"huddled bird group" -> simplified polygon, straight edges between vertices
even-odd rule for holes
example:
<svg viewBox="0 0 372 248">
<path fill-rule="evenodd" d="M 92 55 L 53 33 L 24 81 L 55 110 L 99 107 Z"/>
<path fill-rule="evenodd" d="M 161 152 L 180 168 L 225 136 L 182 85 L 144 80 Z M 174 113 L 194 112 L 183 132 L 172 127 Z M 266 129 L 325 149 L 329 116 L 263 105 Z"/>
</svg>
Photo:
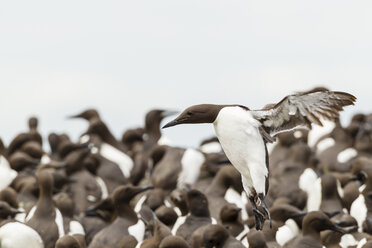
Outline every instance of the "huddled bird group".
<svg viewBox="0 0 372 248">
<path fill-rule="evenodd" d="M 198 148 L 185 148 L 172 146 L 162 133 L 162 120 L 176 112 L 164 110 L 151 110 L 145 115 L 144 126 L 126 130 L 120 139 L 115 137 L 94 108 L 68 117 L 87 121 L 88 127 L 77 140 L 73 140 L 65 133 L 40 134 L 36 117 L 29 118 L 28 130 L 17 135 L 8 145 L 0 141 L 0 248 L 76 247 L 103 248 L 107 247 L 134 248 L 178 248 L 301 247 L 372 247 L 372 115 L 355 114 L 347 126 L 342 126 L 338 117 L 343 107 L 354 104 L 356 98 L 350 94 L 318 88 L 313 90 L 288 96 L 277 104 L 270 104 L 259 110 L 251 110 L 241 105 L 219 105 L 203 104 L 190 107 L 164 127 L 190 123 L 213 123 L 217 136 L 203 140 Z M 326 125 L 323 129 L 313 125 Z"/>
</svg>

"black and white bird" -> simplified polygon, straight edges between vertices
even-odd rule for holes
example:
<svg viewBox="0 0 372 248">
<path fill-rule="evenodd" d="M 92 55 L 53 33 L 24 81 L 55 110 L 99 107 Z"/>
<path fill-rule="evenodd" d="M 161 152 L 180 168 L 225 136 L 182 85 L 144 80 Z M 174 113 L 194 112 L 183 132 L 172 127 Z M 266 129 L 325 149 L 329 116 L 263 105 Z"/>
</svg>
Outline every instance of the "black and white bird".
<svg viewBox="0 0 372 248">
<path fill-rule="evenodd" d="M 181 124 L 206 123 L 213 123 L 216 134 L 226 155 L 231 162 L 240 173 L 242 177 L 243 186 L 248 196 L 254 210 L 256 225 L 256 229 L 262 230 L 265 219 L 271 219 L 269 211 L 263 199 L 268 192 L 269 182 L 268 154 L 266 144 L 274 141 L 277 134 L 283 132 L 293 130 L 301 127 L 311 129 L 311 123 L 322 125 L 320 119 L 333 120 L 338 117 L 340 112 L 344 106 L 353 105 L 356 99 L 353 95 L 343 92 L 339 92 L 324 90 L 313 90 L 311 91 L 298 93 L 284 97 L 279 103 L 266 105 L 263 109 L 253 110 L 241 105 L 222 105 L 204 104 L 192 106 L 183 111 L 176 119 L 166 124 L 163 128 L 169 127 Z M 262 206 L 263 211 L 256 206 Z"/>
</svg>

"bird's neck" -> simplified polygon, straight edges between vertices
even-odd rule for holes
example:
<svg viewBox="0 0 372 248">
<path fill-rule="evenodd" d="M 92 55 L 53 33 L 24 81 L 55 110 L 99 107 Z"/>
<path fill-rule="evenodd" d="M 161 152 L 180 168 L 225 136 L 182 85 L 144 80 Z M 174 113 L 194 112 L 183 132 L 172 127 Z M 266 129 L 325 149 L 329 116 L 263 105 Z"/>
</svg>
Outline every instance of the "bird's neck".
<svg viewBox="0 0 372 248">
<path fill-rule="evenodd" d="M 40 190 L 40 194 L 39 198 L 37 202 L 37 208 L 35 214 L 36 216 L 39 212 L 42 216 L 48 216 L 53 215 L 53 214 L 55 211 L 54 202 L 53 204 L 52 195 L 52 189 L 50 188 L 41 188 Z"/>
<path fill-rule="evenodd" d="M 321 240 L 320 233 L 320 232 L 316 230 L 312 227 L 309 224 L 308 226 L 304 226 L 303 229 L 303 235 L 306 236 L 310 236 L 319 241 Z"/>
<path fill-rule="evenodd" d="M 223 197 L 226 193 L 227 190 L 230 186 L 229 180 L 227 180 L 226 175 L 217 175 L 215 179 L 212 182 L 212 183 L 209 188 L 208 193 L 211 194 L 221 196 Z"/>
<path fill-rule="evenodd" d="M 157 121 L 150 123 L 146 123 L 145 128 L 147 134 L 150 140 L 152 140 L 156 142 L 160 139 L 161 135 L 160 126 L 160 122 L 155 122 Z"/>
<path fill-rule="evenodd" d="M 124 218 L 131 221 L 135 223 L 138 221 L 138 218 L 136 213 L 131 206 L 127 203 L 123 203 L 116 206 L 116 208 L 118 217 Z"/>
</svg>

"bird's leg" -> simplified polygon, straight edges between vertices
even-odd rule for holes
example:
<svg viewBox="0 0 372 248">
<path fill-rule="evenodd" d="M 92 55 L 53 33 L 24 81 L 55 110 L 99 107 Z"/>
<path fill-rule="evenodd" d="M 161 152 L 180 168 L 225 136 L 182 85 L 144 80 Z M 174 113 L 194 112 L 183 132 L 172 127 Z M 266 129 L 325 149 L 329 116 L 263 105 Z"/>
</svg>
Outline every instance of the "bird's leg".
<svg viewBox="0 0 372 248">
<path fill-rule="evenodd" d="M 256 203 L 255 198 L 257 198 L 257 194 L 256 197 L 254 195 L 250 195 L 249 198 L 250 201 L 252 206 L 255 217 L 255 222 L 256 230 L 262 230 L 263 228 L 264 223 L 265 219 L 266 219 L 264 214 L 259 210 Z"/>
<path fill-rule="evenodd" d="M 266 203 L 265 203 L 263 194 L 261 193 L 257 195 L 259 196 L 258 197 L 261 203 L 261 205 L 267 215 L 268 219 L 270 222 L 270 228 L 272 228 L 272 222 L 269 210 L 267 207 Z"/>
</svg>

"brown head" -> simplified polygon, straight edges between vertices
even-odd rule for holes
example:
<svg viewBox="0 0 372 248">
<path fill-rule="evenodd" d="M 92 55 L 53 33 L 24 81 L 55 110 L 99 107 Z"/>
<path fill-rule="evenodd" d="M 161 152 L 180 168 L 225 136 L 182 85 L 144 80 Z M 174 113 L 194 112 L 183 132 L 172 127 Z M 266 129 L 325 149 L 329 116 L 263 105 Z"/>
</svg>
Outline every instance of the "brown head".
<svg viewBox="0 0 372 248">
<path fill-rule="evenodd" d="M 55 247 L 58 248 L 78 248 L 82 247 L 77 239 L 73 236 L 69 235 L 65 235 L 57 240 Z"/>
<path fill-rule="evenodd" d="M 345 234 L 346 233 L 348 232 L 341 227 L 332 222 L 328 216 L 324 213 L 320 211 L 312 211 L 307 214 L 304 218 L 302 224 L 303 229 L 303 233 L 305 234 L 314 233 L 312 232 L 319 233 L 325 230 L 330 230 Z"/>
<path fill-rule="evenodd" d="M 113 221 L 116 217 L 116 213 L 113 200 L 110 196 L 105 199 L 102 200 L 96 204 L 88 208 L 85 212 L 85 216 L 91 216 L 98 217 L 107 222 Z"/>
<path fill-rule="evenodd" d="M 223 222 L 231 222 L 238 221 L 239 215 L 242 209 L 237 207 L 235 204 L 229 203 L 222 207 L 222 208 L 220 212 L 220 218 L 222 221 Z"/>
<path fill-rule="evenodd" d="M 70 116 L 68 117 L 71 118 L 81 118 L 89 121 L 93 119 L 94 118 L 100 118 L 98 111 L 94 109 L 88 109 L 76 115 Z"/>
<path fill-rule="evenodd" d="M 121 140 L 123 144 L 127 147 L 131 149 L 132 146 L 137 142 L 141 143 L 144 141 L 143 136 L 145 132 L 146 131 L 142 128 L 138 128 L 134 129 L 130 129 L 124 132 L 124 133 Z"/>
<path fill-rule="evenodd" d="M 263 232 L 254 230 L 252 231 L 251 231 L 247 234 L 249 245 L 249 247 L 256 248 L 261 247 L 263 248 L 267 248 L 267 246 Z"/>
<path fill-rule="evenodd" d="M 188 248 L 190 247 L 188 244 L 182 237 L 178 236 L 169 236 L 165 238 L 164 238 L 160 244 L 159 247 L 162 248 Z"/>
<path fill-rule="evenodd" d="M 181 124 L 187 124 L 208 123 L 213 123 L 216 119 L 218 115 L 220 110 L 227 105 L 221 105 L 205 104 L 201 104 L 199 105 L 195 105 L 188 108 L 183 111 L 177 118 L 163 126 L 163 128 L 166 128 Z"/>
<path fill-rule="evenodd" d="M 19 171 L 23 170 L 24 168 L 29 167 L 37 166 L 40 162 L 40 160 L 38 159 L 36 159 L 23 152 L 19 151 L 18 151 L 14 153 L 9 157 L 9 162 L 12 168 L 13 169 Z"/>
<path fill-rule="evenodd" d="M 19 207 L 17 197 L 17 193 L 14 189 L 10 187 L 6 187 L 0 191 L 0 201 L 4 201 L 8 203 L 11 207 L 16 208 L 18 208 Z"/>
<path fill-rule="evenodd" d="M 30 130 L 36 130 L 38 126 L 38 119 L 35 117 L 30 117 L 28 121 L 28 125 Z"/>
<path fill-rule="evenodd" d="M 229 238 L 229 234 L 227 230 L 222 226 L 217 224 L 209 224 L 206 228 L 203 234 L 203 241 L 204 247 L 208 248 L 217 247 L 223 247 L 225 241 Z"/>
<path fill-rule="evenodd" d="M 156 209 L 155 214 L 159 220 L 168 226 L 173 226 L 176 221 L 178 217 L 177 213 L 172 209 L 174 208 L 167 207 L 164 205 Z"/>
<path fill-rule="evenodd" d="M 41 146 L 41 144 L 35 141 L 29 141 L 27 142 L 26 142 L 21 146 L 20 151 L 27 153 L 29 155 L 34 158 L 39 159 L 43 156 L 44 152 Z"/>
<path fill-rule="evenodd" d="M 197 190 L 193 189 L 187 192 L 187 202 L 188 208 L 191 214 L 195 216 L 204 217 L 210 217 L 210 214 L 208 206 L 208 201 L 206 196 L 201 192 Z"/>
<path fill-rule="evenodd" d="M 7 202 L 1 201 L 0 202 L 0 220 L 3 219 L 7 219 L 9 217 L 14 217 L 16 214 L 21 213 L 23 212 L 11 207 Z"/>
<path fill-rule="evenodd" d="M 74 214 L 75 205 L 73 201 L 69 195 L 67 193 L 63 192 L 54 196 L 53 199 L 55 205 L 61 212 L 63 216 L 67 217 L 72 218 Z"/>
<path fill-rule="evenodd" d="M 303 218 L 305 214 L 306 213 L 302 214 L 301 210 L 296 207 L 293 206 L 288 204 L 280 204 L 276 203 L 276 205 L 270 208 L 270 211 L 272 219 L 278 222 L 283 222 L 283 223 L 288 219 L 292 218 L 296 220 L 296 223 L 298 223 L 297 219 L 299 219 L 302 221 Z"/>
<path fill-rule="evenodd" d="M 116 188 L 113 193 L 113 198 L 114 204 L 117 204 L 122 202 L 124 203 L 128 203 L 138 194 L 153 188 L 152 186 L 139 186 L 125 185 Z"/>
<path fill-rule="evenodd" d="M 150 131 L 154 129 L 158 129 L 161 121 L 165 118 L 170 116 L 173 115 L 177 114 L 177 112 L 175 111 L 165 110 L 155 109 L 150 111 L 146 114 L 145 121 L 145 127 L 146 131 Z"/>
<path fill-rule="evenodd" d="M 59 143 L 60 145 L 61 140 L 59 135 L 53 132 L 48 135 L 48 140 L 51 150 L 52 153 L 56 153 L 58 149 Z"/>
</svg>

